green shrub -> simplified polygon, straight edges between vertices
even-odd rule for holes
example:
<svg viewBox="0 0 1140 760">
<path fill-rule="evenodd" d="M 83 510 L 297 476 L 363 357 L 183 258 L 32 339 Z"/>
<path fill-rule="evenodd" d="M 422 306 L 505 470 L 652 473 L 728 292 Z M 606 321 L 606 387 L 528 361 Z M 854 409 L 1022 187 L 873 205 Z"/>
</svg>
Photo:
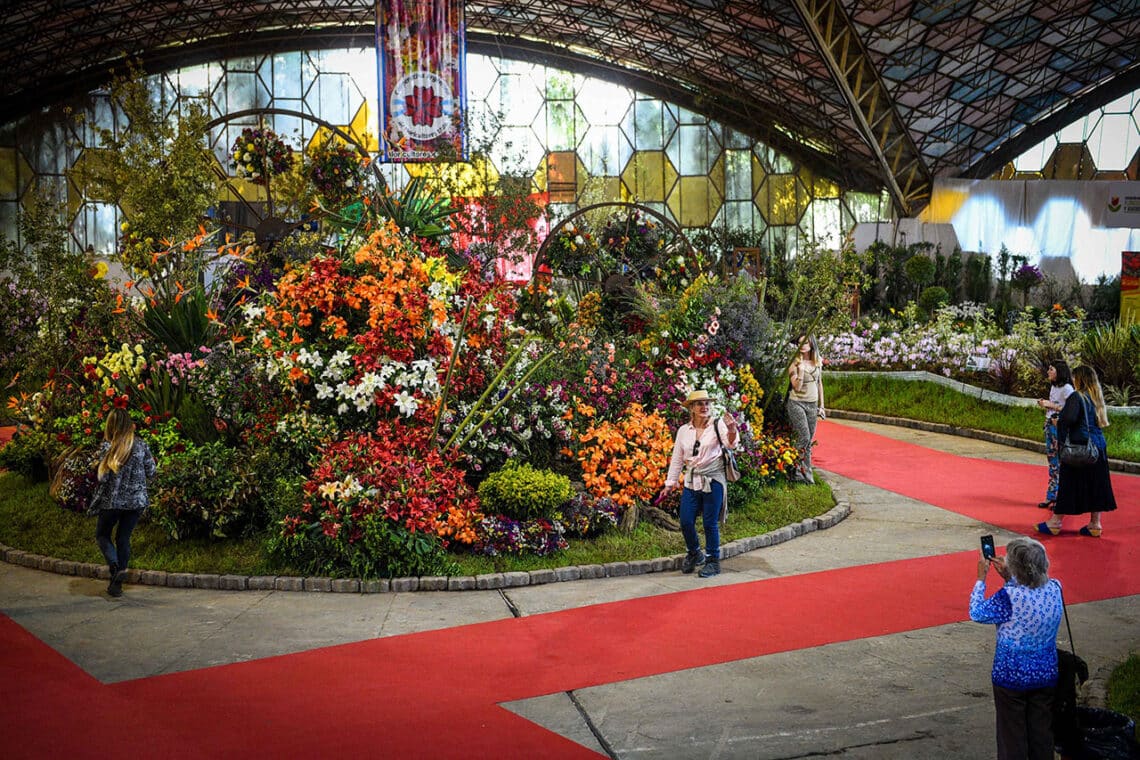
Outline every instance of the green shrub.
<svg viewBox="0 0 1140 760">
<path fill-rule="evenodd" d="M 1124 325 L 1116 322 L 1110 324 L 1100 325 L 1085 333 L 1080 352 L 1082 362 L 1091 366 L 1096 370 L 1102 384 L 1120 388 L 1140 382 L 1140 325 Z"/>
<path fill-rule="evenodd" d="M 904 265 L 904 270 L 908 279 L 915 287 L 919 291 L 934 279 L 936 267 L 935 261 L 925 255 L 918 253 L 909 258 Z"/>
<path fill-rule="evenodd" d="M 255 484 L 238 467 L 239 452 L 219 441 L 199 446 L 186 441 L 184 450 L 172 453 L 160 462 L 155 481 L 151 489 L 151 511 L 154 520 L 174 539 L 236 537 L 255 523 L 254 515 L 260 512 L 261 501 Z"/>
<path fill-rule="evenodd" d="M 558 507 L 571 498 L 573 492 L 569 478 L 547 470 L 538 470 L 527 464 L 518 465 L 510 464 L 492 474 L 479 486 L 478 493 L 485 512 L 502 514 L 519 521 L 539 517 L 552 517 Z"/>
<path fill-rule="evenodd" d="M 945 288 L 940 286 L 932 286 L 924 289 L 921 294 L 919 300 L 919 305 L 929 313 L 933 313 L 938 307 L 949 302 L 950 298 L 949 294 Z"/>
<path fill-rule="evenodd" d="M 47 456 L 49 441 L 47 433 L 35 430 L 17 432 L 7 444 L 0 448 L 0 467 L 19 474 L 35 482 L 42 482 L 48 480 Z"/>
</svg>

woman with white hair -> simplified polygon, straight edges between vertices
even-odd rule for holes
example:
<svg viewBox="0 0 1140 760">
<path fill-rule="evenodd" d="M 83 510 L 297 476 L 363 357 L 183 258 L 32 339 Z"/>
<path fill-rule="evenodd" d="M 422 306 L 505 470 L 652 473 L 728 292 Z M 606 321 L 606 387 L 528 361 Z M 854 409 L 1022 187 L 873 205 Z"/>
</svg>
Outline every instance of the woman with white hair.
<svg viewBox="0 0 1140 760">
<path fill-rule="evenodd" d="M 1005 557 L 989 559 L 983 554 L 978 563 L 977 580 L 970 597 L 969 610 L 971 621 L 996 624 L 996 645 L 992 670 L 998 760 L 1052 760 L 1054 753 L 1052 722 L 1053 695 L 1058 678 L 1056 636 L 1063 613 L 1063 602 L 1060 583 L 1048 577 L 1049 561 L 1042 543 L 1027 537 L 1017 537 L 1008 544 Z M 991 565 L 1005 581 L 1004 586 L 987 600 L 985 579 Z"/>
<path fill-rule="evenodd" d="M 724 519 L 727 493 L 727 483 L 721 448 L 735 449 L 738 438 L 738 426 L 731 413 L 714 420 L 710 415 L 712 402 L 707 390 L 696 390 L 689 393 L 684 403 L 689 412 L 690 422 L 681 426 L 677 433 L 667 476 L 660 498 L 683 486 L 679 515 L 687 552 L 682 564 L 682 573 L 690 574 L 703 562 L 699 576 L 704 579 L 720 573 L 720 522 Z M 701 514 L 705 538 L 705 549 L 703 553 L 695 524 L 697 514 Z"/>
</svg>

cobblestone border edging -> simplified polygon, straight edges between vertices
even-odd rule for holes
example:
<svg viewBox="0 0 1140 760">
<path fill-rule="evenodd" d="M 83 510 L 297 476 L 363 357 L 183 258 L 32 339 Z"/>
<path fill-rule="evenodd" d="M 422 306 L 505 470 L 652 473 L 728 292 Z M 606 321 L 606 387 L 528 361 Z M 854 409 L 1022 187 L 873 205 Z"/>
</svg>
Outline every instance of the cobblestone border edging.
<svg viewBox="0 0 1140 760">
<path fill-rule="evenodd" d="M 424 591 L 456 591 L 498 589 L 595 578 L 618 577 L 679 570 L 685 554 L 652 559 L 468 576 L 432 576 L 369 580 L 317 577 L 221 575 L 129 569 L 126 578 L 127 584 L 219 590 L 243 590 L 351 593 L 374 593 Z M 776 545 L 808 533 L 833 527 L 849 515 L 852 510 L 846 501 L 837 501 L 836 506 L 822 515 L 806 519 L 760 535 L 737 540 L 721 545 L 722 560 L 761 548 Z M 0 559 L 8 563 L 63 575 L 109 580 L 107 565 L 64 560 L 26 552 L 0 544 Z"/>
<path fill-rule="evenodd" d="M 951 435 L 985 441 L 1036 452 L 1044 456 L 1045 448 L 1044 443 L 1019 438 L 1002 434 L 960 427 L 943 423 L 936 423 L 862 412 L 856 412 L 832 408 L 828 408 L 827 413 L 830 418 L 869 422 Z M 1140 463 L 1108 458 L 1110 470 L 1140 475 Z"/>
</svg>

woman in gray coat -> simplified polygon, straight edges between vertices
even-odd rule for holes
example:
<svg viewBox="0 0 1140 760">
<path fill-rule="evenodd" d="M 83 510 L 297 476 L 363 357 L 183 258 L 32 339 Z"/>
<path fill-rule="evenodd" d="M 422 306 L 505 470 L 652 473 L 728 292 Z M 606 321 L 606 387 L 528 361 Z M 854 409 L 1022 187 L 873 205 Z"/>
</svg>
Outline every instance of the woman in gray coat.
<svg viewBox="0 0 1140 760">
<path fill-rule="evenodd" d="M 113 597 L 122 596 L 122 587 L 130 557 L 130 537 L 148 503 L 147 482 L 156 472 L 155 460 L 146 443 L 135 435 L 135 425 L 125 409 L 115 408 L 110 411 L 106 419 L 97 472 L 99 483 L 92 509 L 97 512 L 96 540 L 108 564 L 110 575 L 108 593 Z"/>
</svg>

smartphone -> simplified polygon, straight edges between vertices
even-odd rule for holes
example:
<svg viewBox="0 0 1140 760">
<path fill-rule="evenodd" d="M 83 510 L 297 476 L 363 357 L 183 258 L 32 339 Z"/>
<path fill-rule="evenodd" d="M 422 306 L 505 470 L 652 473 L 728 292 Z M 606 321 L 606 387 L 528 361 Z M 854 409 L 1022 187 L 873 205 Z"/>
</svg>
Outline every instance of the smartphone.
<svg viewBox="0 0 1140 760">
<path fill-rule="evenodd" d="M 994 540 L 992 535 L 985 535 L 980 538 L 982 552 L 986 559 L 993 559 L 995 556 L 995 549 Z"/>
</svg>

